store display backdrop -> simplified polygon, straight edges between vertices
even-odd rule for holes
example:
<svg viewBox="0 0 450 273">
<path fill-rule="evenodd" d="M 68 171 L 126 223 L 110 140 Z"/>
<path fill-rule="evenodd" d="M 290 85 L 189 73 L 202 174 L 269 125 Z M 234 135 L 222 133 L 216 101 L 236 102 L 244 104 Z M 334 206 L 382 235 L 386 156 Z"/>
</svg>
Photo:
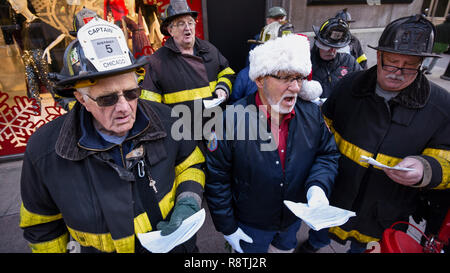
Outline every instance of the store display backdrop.
<svg viewBox="0 0 450 273">
<path fill-rule="evenodd" d="M 8 104 L 7 102 L 9 97 L 8 93 L 0 91 L 0 156 L 2 156 L 22 153 L 24 152 L 29 138 L 36 129 L 48 122 L 56 118 L 64 113 L 63 109 L 55 104 L 52 106 L 45 106 L 39 111 L 39 107 L 35 99 L 31 99 L 26 96 L 14 96 L 14 105 Z"/>
</svg>

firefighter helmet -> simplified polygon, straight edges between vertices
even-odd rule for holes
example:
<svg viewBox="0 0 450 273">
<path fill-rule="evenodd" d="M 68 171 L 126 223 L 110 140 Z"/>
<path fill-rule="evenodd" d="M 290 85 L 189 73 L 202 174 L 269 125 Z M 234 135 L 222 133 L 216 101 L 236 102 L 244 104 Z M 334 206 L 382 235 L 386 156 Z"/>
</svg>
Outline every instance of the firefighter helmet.
<svg viewBox="0 0 450 273">
<path fill-rule="evenodd" d="M 425 57 L 438 57 L 438 55 L 432 53 L 436 30 L 433 24 L 422 15 L 416 13 L 416 15 L 400 18 L 388 24 L 384 30 L 378 42 L 378 46 L 376 47 L 368 45 L 370 47 L 377 50 L 407 55 L 411 55 Z"/>
<path fill-rule="evenodd" d="M 249 43 L 263 44 L 269 40 L 272 40 L 285 35 L 294 33 L 294 29 L 293 25 L 287 22 L 280 22 L 276 21 L 267 25 L 261 30 L 260 35 L 258 40 L 248 40 Z"/>
<path fill-rule="evenodd" d="M 352 20 L 350 13 L 347 10 L 347 8 L 344 9 L 338 12 L 335 16 L 335 18 L 341 19 L 347 22 L 348 23 L 355 22 L 355 20 Z"/>
<path fill-rule="evenodd" d="M 287 13 L 285 9 L 281 7 L 276 6 L 271 8 L 270 8 L 267 13 L 266 18 L 271 18 L 282 17 L 287 16 Z"/>
<path fill-rule="evenodd" d="M 73 31 L 69 31 L 69 34 L 75 37 L 76 37 L 77 33 L 78 30 L 92 19 L 95 17 L 99 17 L 95 11 L 83 7 L 80 11 L 75 14 L 73 18 Z"/>
<path fill-rule="evenodd" d="M 350 42 L 351 38 L 348 24 L 344 20 L 337 18 L 330 18 L 322 24 L 320 28 L 313 25 L 313 30 L 315 34 L 315 39 L 319 40 L 324 45 L 335 48 L 341 48 L 347 46 Z"/>
<path fill-rule="evenodd" d="M 129 49 L 122 30 L 116 25 L 97 17 L 95 17 L 77 31 L 77 39 L 73 40 L 66 49 L 64 55 L 64 65 L 60 73 L 56 74 L 52 77 L 56 82 L 55 92 L 59 95 L 65 97 L 73 97 L 74 88 L 89 86 L 95 84 L 97 79 L 123 73 L 134 70 L 143 73 L 139 69 L 147 63 L 147 59 L 144 57 L 136 60 Z"/>
<path fill-rule="evenodd" d="M 167 32 L 167 28 L 173 20 L 174 19 L 179 16 L 184 15 L 190 15 L 195 19 L 196 19 L 198 15 L 198 11 L 192 11 L 185 0 L 170 0 L 170 4 L 162 15 L 162 23 L 160 27 L 161 33 L 167 36 L 171 35 Z"/>
</svg>

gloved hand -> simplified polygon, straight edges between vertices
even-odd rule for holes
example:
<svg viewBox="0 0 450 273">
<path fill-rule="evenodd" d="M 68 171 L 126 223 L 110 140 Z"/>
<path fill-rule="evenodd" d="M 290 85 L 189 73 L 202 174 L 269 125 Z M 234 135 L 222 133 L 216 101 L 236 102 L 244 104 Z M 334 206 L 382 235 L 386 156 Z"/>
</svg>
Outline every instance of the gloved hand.
<svg viewBox="0 0 450 273">
<path fill-rule="evenodd" d="M 179 199 L 176 203 L 169 221 L 160 221 L 157 225 L 157 229 L 161 231 L 161 235 L 164 236 L 168 235 L 175 231 L 181 224 L 183 220 L 189 217 L 195 213 L 200 210 L 200 208 L 196 200 L 192 197 L 184 197 L 186 198 Z"/>
<path fill-rule="evenodd" d="M 318 186 L 311 186 L 308 190 L 306 195 L 308 202 L 308 206 L 310 207 L 323 206 L 328 206 L 329 202 L 324 191 Z"/>
<path fill-rule="evenodd" d="M 250 237 L 246 234 L 238 227 L 238 229 L 233 233 L 229 235 L 224 235 L 224 237 L 234 250 L 240 253 L 244 252 L 243 251 L 240 245 L 240 242 L 238 241 L 242 240 L 249 243 L 253 243 L 253 241 L 251 237 Z"/>
</svg>

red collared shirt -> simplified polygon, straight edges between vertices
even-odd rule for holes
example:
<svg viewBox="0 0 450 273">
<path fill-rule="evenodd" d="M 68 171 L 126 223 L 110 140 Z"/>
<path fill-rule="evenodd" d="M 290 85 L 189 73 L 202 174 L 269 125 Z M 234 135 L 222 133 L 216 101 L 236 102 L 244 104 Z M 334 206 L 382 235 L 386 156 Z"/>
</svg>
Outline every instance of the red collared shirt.
<svg viewBox="0 0 450 273">
<path fill-rule="evenodd" d="M 285 167 L 285 158 L 289 128 L 289 122 L 294 118 L 295 114 L 295 108 L 289 113 L 284 115 L 279 127 L 277 124 L 271 124 L 270 113 L 266 112 L 267 108 L 262 107 L 263 111 L 266 115 L 271 129 L 272 135 L 274 136 L 278 149 L 279 156 L 283 171 L 284 171 Z M 259 95 L 259 91 L 257 91 L 255 97 L 256 106 L 259 108 L 260 105 L 263 105 Z"/>
</svg>

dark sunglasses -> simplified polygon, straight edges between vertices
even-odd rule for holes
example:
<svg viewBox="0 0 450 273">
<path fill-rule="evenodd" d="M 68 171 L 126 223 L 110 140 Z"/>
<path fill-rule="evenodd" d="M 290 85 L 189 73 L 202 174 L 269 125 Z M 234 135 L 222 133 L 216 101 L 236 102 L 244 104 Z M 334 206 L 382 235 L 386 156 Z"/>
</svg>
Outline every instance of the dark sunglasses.
<svg viewBox="0 0 450 273">
<path fill-rule="evenodd" d="M 109 94 L 111 95 L 100 96 L 96 98 L 93 98 L 87 94 L 84 94 L 87 96 L 92 100 L 96 102 L 98 106 L 103 107 L 111 106 L 115 105 L 118 101 L 120 96 L 124 96 L 127 101 L 131 101 L 137 99 L 141 94 L 142 89 L 140 87 L 132 89 L 123 91 L 122 94 L 117 93 Z"/>
</svg>

